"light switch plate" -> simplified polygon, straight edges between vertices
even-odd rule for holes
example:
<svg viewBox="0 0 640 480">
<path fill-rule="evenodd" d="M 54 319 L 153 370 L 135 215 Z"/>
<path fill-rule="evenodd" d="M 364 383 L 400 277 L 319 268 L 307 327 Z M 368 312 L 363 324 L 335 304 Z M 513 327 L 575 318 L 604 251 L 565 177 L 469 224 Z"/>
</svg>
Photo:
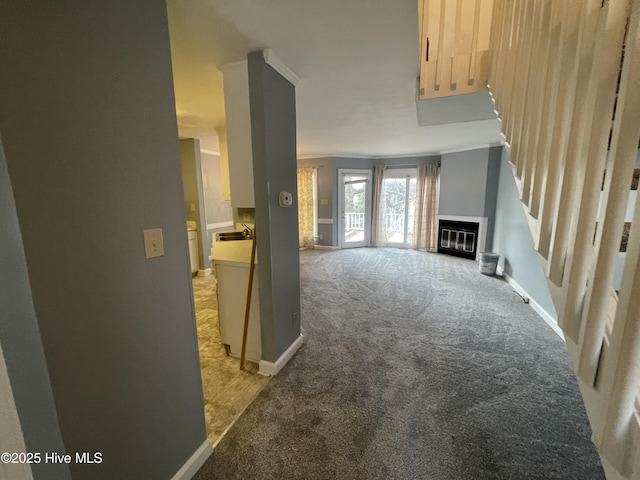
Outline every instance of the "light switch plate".
<svg viewBox="0 0 640 480">
<path fill-rule="evenodd" d="M 161 256 L 164 256 L 164 251 L 162 229 L 158 228 L 156 229 L 151 229 L 143 230 L 144 238 L 145 250 L 146 258 L 148 259 Z"/>
</svg>

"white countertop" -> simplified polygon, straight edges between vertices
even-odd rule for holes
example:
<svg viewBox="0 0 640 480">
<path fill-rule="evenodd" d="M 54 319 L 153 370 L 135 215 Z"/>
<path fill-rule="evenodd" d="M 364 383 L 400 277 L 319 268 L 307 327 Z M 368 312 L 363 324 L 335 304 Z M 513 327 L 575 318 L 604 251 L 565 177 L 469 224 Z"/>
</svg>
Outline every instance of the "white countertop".
<svg viewBox="0 0 640 480">
<path fill-rule="evenodd" d="M 222 241 L 224 242 L 215 241 L 212 246 L 212 262 L 217 263 L 242 263 L 248 265 L 250 264 L 251 256 L 252 240 L 236 240 L 232 241 Z M 256 253 L 256 265 L 257 263 L 257 251 Z"/>
</svg>

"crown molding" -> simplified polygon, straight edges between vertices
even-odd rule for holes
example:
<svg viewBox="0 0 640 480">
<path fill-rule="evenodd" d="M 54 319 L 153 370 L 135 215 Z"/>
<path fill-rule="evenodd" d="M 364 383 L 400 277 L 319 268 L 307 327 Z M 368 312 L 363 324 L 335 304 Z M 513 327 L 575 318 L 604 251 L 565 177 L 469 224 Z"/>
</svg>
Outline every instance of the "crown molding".
<svg viewBox="0 0 640 480">
<path fill-rule="evenodd" d="M 303 154 L 297 156 L 297 160 L 308 160 L 315 159 L 330 158 L 334 157 L 334 155 L 328 154 Z"/>
<path fill-rule="evenodd" d="M 270 49 L 263 49 L 263 55 L 265 62 L 273 68 L 291 83 L 295 86 L 300 82 L 300 77 L 294 73 L 291 69 L 287 67 L 277 55 Z"/>
<path fill-rule="evenodd" d="M 479 145 L 471 146 L 448 150 L 440 152 L 441 155 L 456 153 L 482 149 L 489 148 L 493 145 L 490 144 L 481 144 Z"/>
</svg>

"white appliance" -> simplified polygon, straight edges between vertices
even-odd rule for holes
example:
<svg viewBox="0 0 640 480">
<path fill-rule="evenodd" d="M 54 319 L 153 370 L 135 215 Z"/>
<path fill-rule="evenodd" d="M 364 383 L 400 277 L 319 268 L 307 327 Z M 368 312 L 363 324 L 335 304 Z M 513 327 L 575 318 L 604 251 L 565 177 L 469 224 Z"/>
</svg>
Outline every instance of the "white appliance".
<svg viewBox="0 0 640 480">
<path fill-rule="evenodd" d="M 188 239 L 190 262 L 191 270 L 192 274 L 197 274 L 199 265 L 198 252 L 197 228 L 189 227 L 188 230 Z"/>
</svg>

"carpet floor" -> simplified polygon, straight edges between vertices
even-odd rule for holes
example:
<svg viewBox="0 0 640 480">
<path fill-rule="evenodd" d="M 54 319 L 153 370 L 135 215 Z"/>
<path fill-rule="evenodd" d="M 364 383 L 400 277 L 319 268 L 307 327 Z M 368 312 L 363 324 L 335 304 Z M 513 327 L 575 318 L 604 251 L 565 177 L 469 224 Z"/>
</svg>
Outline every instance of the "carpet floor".
<svg viewBox="0 0 640 480">
<path fill-rule="evenodd" d="M 590 441 L 590 428 L 564 343 L 501 278 L 481 275 L 475 262 L 442 255 L 421 253 L 409 249 L 361 249 L 301 252 L 302 321 L 305 344 L 278 376 L 274 377 L 225 436 L 194 479 L 483 479 L 604 479 L 597 452 Z"/>
</svg>

